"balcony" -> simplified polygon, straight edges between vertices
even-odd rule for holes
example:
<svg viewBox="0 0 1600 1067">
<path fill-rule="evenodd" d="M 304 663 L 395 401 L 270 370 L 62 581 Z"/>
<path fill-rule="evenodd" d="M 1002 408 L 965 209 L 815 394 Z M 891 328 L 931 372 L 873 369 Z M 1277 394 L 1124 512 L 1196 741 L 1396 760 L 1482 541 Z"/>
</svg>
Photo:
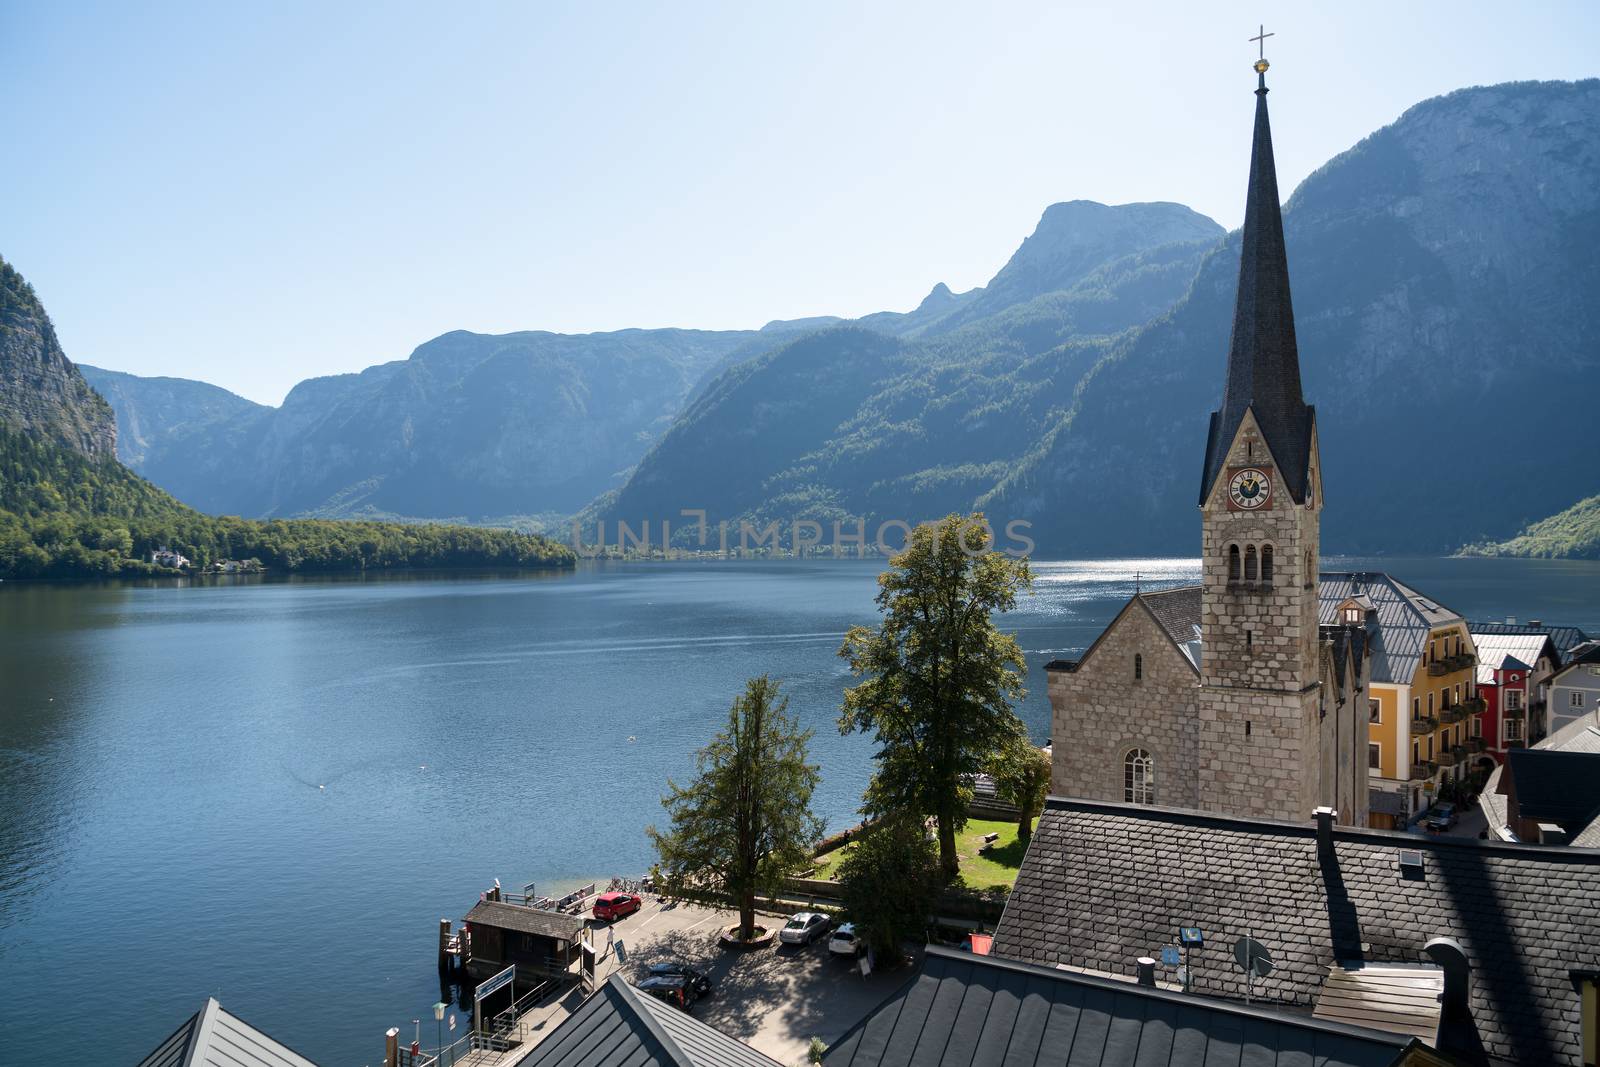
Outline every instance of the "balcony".
<svg viewBox="0 0 1600 1067">
<path fill-rule="evenodd" d="M 1444 660 L 1436 660 L 1427 664 L 1427 672 L 1430 677 L 1440 677 L 1449 673 L 1450 669 Z"/>
<path fill-rule="evenodd" d="M 1410 769 L 1409 780 L 1414 781 L 1422 781 L 1432 778 L 1438 771 L 1437 763 L 1430 761 L 1421 761 L 1412 765 Z"/>
<path fill-rule="evenodd" d="M 1455 705 L 1442 708 L 1439 718 L 1440 725 L 1452 725 L 1460 722 L 1468 718 L 1468 713 L 1463 705 Z"/>
<path fill-rule="evenodd" d="M 1462 670 L 1475 666 L 1477 661 L 1474 654 L 1465 652 L 1445 657 L 1445 662 L 1451 670 Z"/>
<path fill-rule="evenodd" d="M 1439 727 L 1439 721 L 1434 716 L 1413 716 L 1410 722 L 1410 732 L 1413 737 L 1431 733 Z"/>
<path fill-rule="evenodd" d="M 1474 754 L 1482 753 L 1486 751 L 1487 745 L 1485 739 L 1481 737 L 1469 738 L 1466 743 L 1467 748 Z"/>
<path fill-rule="evenodd" d="M 1468 744 L 1459 744 L 1452 747 L 1450 751 L 1450 755 L 1453 762 L 1458 765 L 1468 762 L 1473 754 L 1473 751 Z"/>
<path fill-rule="evenodd" d="M 1487 704 L 1485 699 L 1481 697 L 1472 697 L 1462 702 L 1460 706 L 1470 715 L 1483 714 L 1487 708 Z"/>
</svg>

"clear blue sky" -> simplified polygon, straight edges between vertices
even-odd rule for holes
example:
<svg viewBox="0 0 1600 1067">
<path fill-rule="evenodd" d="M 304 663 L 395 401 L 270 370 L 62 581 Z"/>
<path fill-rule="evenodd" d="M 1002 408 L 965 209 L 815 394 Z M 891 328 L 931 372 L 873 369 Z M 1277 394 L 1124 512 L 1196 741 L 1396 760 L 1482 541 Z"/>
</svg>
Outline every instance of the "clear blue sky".
<svg viewBox="0 0 1600 1067">
<path fill-rule="evenodd" d="M 1424 98 L 1467 85 L 1600 74 L 1600 5 L 1592 3 L 1080 4 L 824 2 L 803 4 L 96 4 L 0 0 L 0 86 L 8 103 L 0 181 L 0 252 L 36 284 L 71 358 L 121 370 L 199 378 L 273 404 L 298 380 L 405 357 L 415 345 L 449 329 L 590 331 L 636 326 L 756 327 L 773 318 L 911 308 L 939 280 L 959 290 L 986 282 L 1054 200 L 1179 200 L 1231 227 L 1241 219 L 1256 22 L 1266 20 L 1280 182 L 1286 191 L 1328 158 Z"/>
</svg>

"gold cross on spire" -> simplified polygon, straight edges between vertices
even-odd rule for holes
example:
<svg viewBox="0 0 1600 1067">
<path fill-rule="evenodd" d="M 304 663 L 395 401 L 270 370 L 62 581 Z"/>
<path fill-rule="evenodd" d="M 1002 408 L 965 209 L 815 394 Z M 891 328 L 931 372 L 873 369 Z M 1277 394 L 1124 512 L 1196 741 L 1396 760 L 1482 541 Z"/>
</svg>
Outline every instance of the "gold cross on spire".
<svg viewBox="0 0 1600 1067">
<path fill-rule="evenodd" d="M 1264 75 L 1270 64 L 1264 58 L 1264 40 L 1276 34 L 1266 32 L 1263 25 L 1258 24 L 1258 35 L 1248 40 L 1258 43 L 1258 59 L 1253 66 L 1256 72 L 1264 78 Z"/>
</svg>

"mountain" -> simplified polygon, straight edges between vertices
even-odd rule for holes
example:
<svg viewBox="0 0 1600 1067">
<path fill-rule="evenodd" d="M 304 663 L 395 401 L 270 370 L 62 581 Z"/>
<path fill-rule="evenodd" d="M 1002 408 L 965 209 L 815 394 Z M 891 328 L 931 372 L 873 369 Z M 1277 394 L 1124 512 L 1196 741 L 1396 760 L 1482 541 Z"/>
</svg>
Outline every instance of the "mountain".
<svg viewBox="0 0 1600 1067">
<path fill-rule="evenodd" d="M 91 374 L 108 384 L 124 433 L 141 443 L 126 454 L 133 467 L 193 506 L 216 512 L 263 516 L 460 518 L 469 521 L 572 512 L 619 481 L 669 423 L 705 371 L 726 355 L 748 358 L 782 342 L 794 328 L 776 324 L 763 331 L 632 330 L 585 335 L 524 332 L 493 336 L 456 330 L 419 346 L 408 359 L 299 383 L 278 408 L 261 407 L 200 383 Z"/>
<path fill-rule="evenodd" d="M 1344 552 L 1450 552 L 1460 543 L 1508 536 L 1530 515 L 1551 514 L 1596 480 L 1588 401 L 1600 380 L 1600 80 L 1574 83 L 1523 83 L 1463 90 L 1418 105 L 1308 177 L 1290 198 L 1284 217 L 1305 393 L 1316 407 L 1327 503 L 1322 528 L 1324 550 Z M 1067 552 L 1161 552 L 1192 547 L 1199 468 L 1209 413 L 1221 388 L 1239 253 L 1236 234 L 1203 265 L 1190 296 L 1170 314 L 1113 348 L 1086 378 L 1072 407 L 1024 462 L 977 502 L 998 514 L 1031 520 L 1039 543 Z"/>
<path fill-rule="evenodd" d="M 125 465 L 141 469 L 147 465 L 162 466 L 167 458 L 166 453 L 184 438 L 220 424 L 243 419 L 268 409 L 219 387 L 192 380 L 169 377 L 143 377 L 81 364 L 76 365 L 89 385 L 110 403 L 117 425 L 116 455 Z"/>
<path fill-rule="evenodd" d="M 112 409 L 83 379 L 61 349 L 54 328 L 31 286 L 11 265 L 0 258 L 0 423 L 70 448 L 89 457 L 105 457 L 115 453 L 117 428 Z"/>
<path fill-rule="evenodd" d="M 1590 406 L 1600 380 L 1600 81 L 1470 88 L 1417 105 L 1304 180 L 1284 214 L 1306 396 L 1317 405 L 1328 506 L 1323 521 L 1324 549 L 1347 552 L 1453 551 L 1461 542 L 1508 537 L 1530 515 L 1547 515 L 1570 503 L 1573 487 L 1595 485 Z M 842 372 L 821 334 L 726 371 L 689 406 L 618 492 L 598 502 L 590 519 L 674 518 L 679 507 L 705 507 L 711 520 L 916 520 L 981 507 L 996 525 L 1026 519 L 1040 550 L 1052 554 L 1170 553 L 1194 548 L 1196 496 L 1208 417 L 1221 390 L 1239 256 L 1236 233 L 1192 260 L 1194 245 L 1175 245 L 1104 265 L 1081 281 L 1082 262 L 1021 249 L 1012 262 L 1033 284 L 1001 285 L 1012 264 L 976 296 L 936 290 L 929 299 L 948 311 L 913 331 L 872 342 L 836 326 L 838 350 L 862 353 L 851 379 L 804 386 L 799 366 Z M 984 316 L 988 292 L 1027 293 L 1063 281 L 1071 287 Z M 753 432 L 780 415 L 774 434 Z"/>
<path fill-rule="evenodd" d="M 1600 559 L 1600 494 L 1582 500 L 1554 516 L 1529 524 L 1514 537 L 1503 542 L 1464 546 L 1460 554 L 1475 556 L 1506 556 L 1563 559 Z"/>
<path fill-rule="evenodd" d="M 497 529 L 315 521 L 261 522 L 208 516 L 185 506 L 122 465 L 116 457 L 117 435 L 111 407 L 63 354 L 48 316 L 32 289 L 10 265 L 0 259 L 0 578 L 72 578 L 171 573 L 175 570 L 148 561 L 156 548 L 174 548 L 199 567 L 224 559 L 255 560 L 269 569 L 287 571 L 382 569 L 408 567 L 556 567 L 573 565 L 572 551 L 538 536 Z"/>
</svg>

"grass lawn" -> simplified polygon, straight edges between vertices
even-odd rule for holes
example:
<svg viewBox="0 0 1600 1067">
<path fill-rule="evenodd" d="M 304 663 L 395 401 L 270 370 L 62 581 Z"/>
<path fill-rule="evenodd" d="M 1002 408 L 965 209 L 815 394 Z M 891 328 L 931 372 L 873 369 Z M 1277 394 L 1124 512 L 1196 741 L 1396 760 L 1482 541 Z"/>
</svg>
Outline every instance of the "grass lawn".
<svg viewBox="0 0 1600 1067">
<path fill-rule="evenodd" d="M 1017 840 L 1017 824 L 1013 821 L 974 820 L 970 820 L 956 839 L 962 879 L 968 887 L 980 890 L 1013 885 L 1026 848 Z M 854 844 L 829 852 L 819 860 L 816 872 L 810 877 L 828 880 Z M 994 848 L 986 855 L 979 854 L 985 834 L 999 833 Z"/>
</svg>

